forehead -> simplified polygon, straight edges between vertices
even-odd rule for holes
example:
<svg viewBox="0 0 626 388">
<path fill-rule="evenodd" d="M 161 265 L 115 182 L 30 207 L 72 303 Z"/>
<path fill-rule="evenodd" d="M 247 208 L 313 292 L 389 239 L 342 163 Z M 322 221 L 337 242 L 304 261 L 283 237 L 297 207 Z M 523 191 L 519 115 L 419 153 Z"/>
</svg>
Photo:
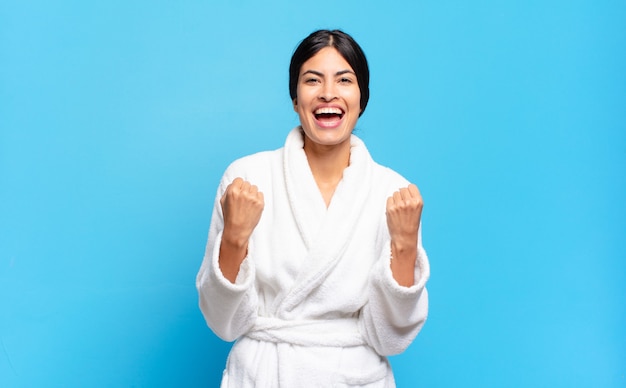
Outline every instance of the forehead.
<svg viewBox="0 0 626 388">
<path fill-rule="evenodd" d="M 334 72 L 344 70 L 354 71 L 351 66 L 338 50 L 330 46 L 328 47 L 324 47 L 313 56 L 303 63 L 301 69 L 301 73 L 310 70 L 327 71 Z"/>
</svg>

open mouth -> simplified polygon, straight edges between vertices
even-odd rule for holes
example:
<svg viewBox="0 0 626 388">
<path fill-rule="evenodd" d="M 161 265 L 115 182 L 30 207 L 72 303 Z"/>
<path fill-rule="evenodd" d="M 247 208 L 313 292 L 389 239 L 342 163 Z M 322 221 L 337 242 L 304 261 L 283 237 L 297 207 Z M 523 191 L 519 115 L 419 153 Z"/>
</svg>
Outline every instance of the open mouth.
<svg viewBox="0 0 626 388">
<path fill-rule="evenodd" d="M 336 122 L 341 120 L 344 114 L 344 113 L 341 109 L 334 107 L 324 107 L 318 109 L 314 111 L 314 115 L 317 120 L 323 123 L 331 123 Z"/>
</svg>

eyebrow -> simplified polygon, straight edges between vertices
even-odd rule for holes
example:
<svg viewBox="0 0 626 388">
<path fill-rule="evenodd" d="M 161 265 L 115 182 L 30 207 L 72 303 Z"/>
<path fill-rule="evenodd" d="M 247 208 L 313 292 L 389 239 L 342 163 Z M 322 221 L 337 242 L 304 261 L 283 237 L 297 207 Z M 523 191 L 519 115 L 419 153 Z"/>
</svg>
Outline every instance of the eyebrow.
<svg viewBox="0 0 626 388">
<path fill-rule="evenodd" d="M 311 74 L 316 75 L 320 77 L 323 77 L 324 74 L 321 72 L 314 70 L 308 70 L 304 72 L 303 71 L 302 75 Z M 340 76 L 346 74 L 351 74 L 356 76 L 356 75 L 353 71 L 346 69 L 345 70 L 341 70 L 335 73 L 335 76 Z"/>
</svg>

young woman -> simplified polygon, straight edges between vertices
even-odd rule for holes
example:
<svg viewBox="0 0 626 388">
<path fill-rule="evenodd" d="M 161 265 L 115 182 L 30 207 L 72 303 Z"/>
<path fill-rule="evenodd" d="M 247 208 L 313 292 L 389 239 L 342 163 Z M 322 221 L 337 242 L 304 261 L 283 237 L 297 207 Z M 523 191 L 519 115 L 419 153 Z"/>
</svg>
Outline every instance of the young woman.
<svg viewBox="0 0 626 388">
<path fill-rule="evenodd" d="M 429 264 L 421 242 L 420 224 L 423 202 L 418 189 L 395 172 L 374 162 L 362 141 L 351 133 L 367 104 L 369 96 L 369 72 L 366 58 L 358 44 L 348 35 L 340 31 L 319 30 L 304 39 L 293 54 L 289 72 L 290 95 L 301 124 L 290 132 L 283 148 L 247 156 L 232 163 L 225 172 L 217 193 L 204 260 L 197 277 L 200 307 L 209 326 L 223 340 L 234 341 L 222 379 L 222 387 L 335 387 L 346 386 L 395 387 L 393 375 L 386 356 L 403 352 L 419 332 L 427 317 L 428 303 L 425 284 L 429 276 Z"/>
</svg>

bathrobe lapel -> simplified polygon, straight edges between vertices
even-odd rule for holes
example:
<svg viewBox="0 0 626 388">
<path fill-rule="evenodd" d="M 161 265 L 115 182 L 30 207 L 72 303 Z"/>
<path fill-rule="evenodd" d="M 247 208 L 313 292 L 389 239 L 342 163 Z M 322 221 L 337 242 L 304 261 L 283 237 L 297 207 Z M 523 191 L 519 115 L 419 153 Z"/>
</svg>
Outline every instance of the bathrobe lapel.
<svg viewBox="0 0 626 388">
<path fill-rule="evenodd" d="M 347 246 L 354 228 L 358 228 L 359 217 L 363 213 L 371 186 L 371 171 L 373 162 L 363 142 L 355 136 L 351 136 L 351 148 L 350 165 L 344 170 L 344 174 L 333 195 L 330 205 L 327 209 L 310 169 L 303 148 L 303 135 L 297 127 L 289 134 L 285 146 L 284 169 L 286 187 L 291 209 L 308 252 L 301 270 L 291 288 L 280 302 L 279 311 L 288 312 L 301 302 L 309 293 L 322 283 L 340 260 Z"/>
</svg>

